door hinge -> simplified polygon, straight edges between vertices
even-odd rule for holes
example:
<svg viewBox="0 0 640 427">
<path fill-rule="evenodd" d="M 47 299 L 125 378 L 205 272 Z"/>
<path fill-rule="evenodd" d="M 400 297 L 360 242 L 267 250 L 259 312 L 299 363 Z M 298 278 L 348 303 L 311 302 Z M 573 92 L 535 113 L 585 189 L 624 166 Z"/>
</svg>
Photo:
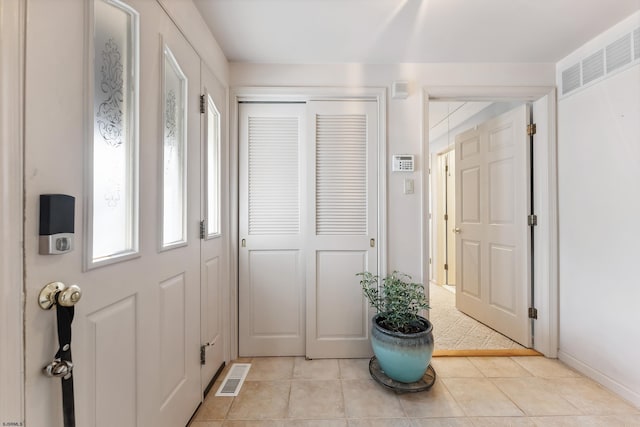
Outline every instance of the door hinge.
<svg viewBox="0 0 640 427">
<path fill-rule="evenodd" d="M 200 350 L 200 361 L 201 365 L 205 365 L 206 363 L 206 349 L 207 345 L 201 345 Z"/>
<path fill-rule="evenodd" d="M 206 112 L 205 109 L 205 95 L 203 94 L 201 95 L 200 96 L 200 113 L 203 114 Z"/>
<path fill-rule="evenodd" d="M 446 262 L 444 265 L 444 270 L 448 270 L 448 265 Z"/>
<path fill-rule="evenodd" d="M 534 123 L 527 125 L 527 134 L 528 136 L 532 136 L 536 134 L 536 124 Z"/>
<path fill-rule="evenodd" d="M 538 318 L 537 309 L 533 307 L 530 307 L 528 310 L 528 318 L 531 319 L 536 319 Z"/>
<path fill-rule="evenodd" d="M 444 220 L 447 221 L 448 221 L 448 214 L 444 214 Z"/>
<path fill-rule="evenodd" d="M 205 220 L 201 220 L 203 221 L 200 221 L 200 225 L 199 229 L 200 239 L 204 239 L 205 237 L 205 224 L 206 226 Z"/>
<path fill-rule="evenodd" d="M 432 258 L 429 258 L 429 265 L 433 264 L 432 263 Z"/>
<path fill-rule="evenodd" d="M 445 165 L 445 172 L 448 172 L 449 168 L 449 166 L 447 165 Z"/>
<path fill-rule="evenodd" d="M 527 219 L 529 227 L 530 226 L 537 226 L 537 215 L 533 214 L 532 215 L 528 215 Z"/>
</svg>

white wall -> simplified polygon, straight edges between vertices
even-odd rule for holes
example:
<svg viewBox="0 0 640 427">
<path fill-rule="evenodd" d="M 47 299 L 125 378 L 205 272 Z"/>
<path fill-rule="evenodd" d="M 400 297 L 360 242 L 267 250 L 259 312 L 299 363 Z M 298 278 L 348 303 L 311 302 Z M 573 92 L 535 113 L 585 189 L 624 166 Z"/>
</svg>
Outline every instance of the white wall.
<svg viewBox="0 0 640 427">
<path fill-rule="evenodd" d="M 640 247 L 635 243 L 640 234 L 640 80 L 640 63 L 562 99 L 558 103 L 559 254 L 560 320 L 560 358 L 569 364 L 640 406 L 640 349 L 638 327 L 640 323 L 640 277 L 635 269 L 640 259 Z"/>
<path fill-rule="evenodd" d="M 388 268 L 403 271 L 422 281 L 421 251 L 422 221 L 421 214 L 422 174 L 428 165 L 428 158 L 422 158 L 423 94 L 421 89 L 436 86 L 554 86 L 554 64 L 414 64 L 380 65 L 346 64 L 318 65 L 276 65 L 232 63 L 230 67 L 230 85 L 234 87 L 249 86 L 318 86 L 341 87 L 387 87 L 389 95 L 387 109 L 388 120 L 387 133 L 388 142 L 387 153 L 389 157 L 393 154 L 416 154 L 416 170 L 413 174 L 401 173 L 392 173 L 388 165 Z M 410 96 L 404 100 L 395 100 L 390 97 L 390 86 L 394 80 L 408 80 L 410 84 Z M 403 179 L 410 176 L 415 182 L 415 192 L 411 195 L 403 195 Z"/>
</svg>

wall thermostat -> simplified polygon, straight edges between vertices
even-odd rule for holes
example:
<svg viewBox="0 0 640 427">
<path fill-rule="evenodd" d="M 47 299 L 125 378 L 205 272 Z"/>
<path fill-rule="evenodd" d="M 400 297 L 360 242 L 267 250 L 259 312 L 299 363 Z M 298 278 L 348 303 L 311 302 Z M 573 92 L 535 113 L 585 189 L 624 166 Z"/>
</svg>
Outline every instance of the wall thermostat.
<svg viewBox="0 0 640 427">
<path fill-rule="evenodd" d="M 405 155 L 392 155 L 392 172 L 414 172 L 414 155 L 409 155 L 403 154 Z"/>
</svg>

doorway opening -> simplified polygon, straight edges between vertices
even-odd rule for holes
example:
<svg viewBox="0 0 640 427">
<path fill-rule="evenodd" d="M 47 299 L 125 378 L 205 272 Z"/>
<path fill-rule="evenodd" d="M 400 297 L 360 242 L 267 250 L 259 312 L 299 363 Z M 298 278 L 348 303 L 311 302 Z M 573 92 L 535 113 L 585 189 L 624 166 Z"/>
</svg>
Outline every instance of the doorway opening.
<svg viewBox="0 0 640 427">
<path fill-rule="evenodd" d="M 439 331 L 436 346 L 442 351 L 477 350 L 524 350 L 531 345 L 530 322 L 525 307 L 530 299 L 531 241 L 526 237 L 527 225 L 523 215 L 530 207 L 529 141 L 525 136 L 531 110 L 525 101 L 475 101 L 430 99 L 428 108 L 430 180 L 429 221 L 429 289 L 431 305 L 430 318 Z M 511 323 L 522 324 L 519 330 L 512 329 Z"/>
</svg>

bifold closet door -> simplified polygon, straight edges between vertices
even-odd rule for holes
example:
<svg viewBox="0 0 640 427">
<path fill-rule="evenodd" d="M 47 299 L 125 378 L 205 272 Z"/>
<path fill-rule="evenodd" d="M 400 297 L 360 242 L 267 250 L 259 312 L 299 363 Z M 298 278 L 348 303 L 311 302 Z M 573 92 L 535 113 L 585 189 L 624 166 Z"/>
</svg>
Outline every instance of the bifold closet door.
<svg viewBox="0 0 640 427">
<path fill-rule="evenodd" d="M 303 133 L 305 104 L 283 104 L 243 103 L 239 108 L 240 186 L 239 205 L 239 356 L 299 356 L 305 354 L 304 244 L 302 219 L 303 211 L 301 195 L 305 187 L 304 172 L 301 161 L 304 155 L 301 139 Z"/>
<path fill-rule="evenodd" d="M 307 135 L 312 147 L 306 158 L 306 170 L 310 173 L 306 198 L 308 222 L 306 243 L 307 263 L 307 336 L 306 355 L 310 358 L 345 358 L 368 357 L 371 353 L 369 337 L 371 315 L 368 303 L 363 298 L 357 273 L 365 271 L 377 273 L 378 181 L 378 116 L 377 103 L 373 101 L 314 101 L 307 104 Z"/>
</svg>

